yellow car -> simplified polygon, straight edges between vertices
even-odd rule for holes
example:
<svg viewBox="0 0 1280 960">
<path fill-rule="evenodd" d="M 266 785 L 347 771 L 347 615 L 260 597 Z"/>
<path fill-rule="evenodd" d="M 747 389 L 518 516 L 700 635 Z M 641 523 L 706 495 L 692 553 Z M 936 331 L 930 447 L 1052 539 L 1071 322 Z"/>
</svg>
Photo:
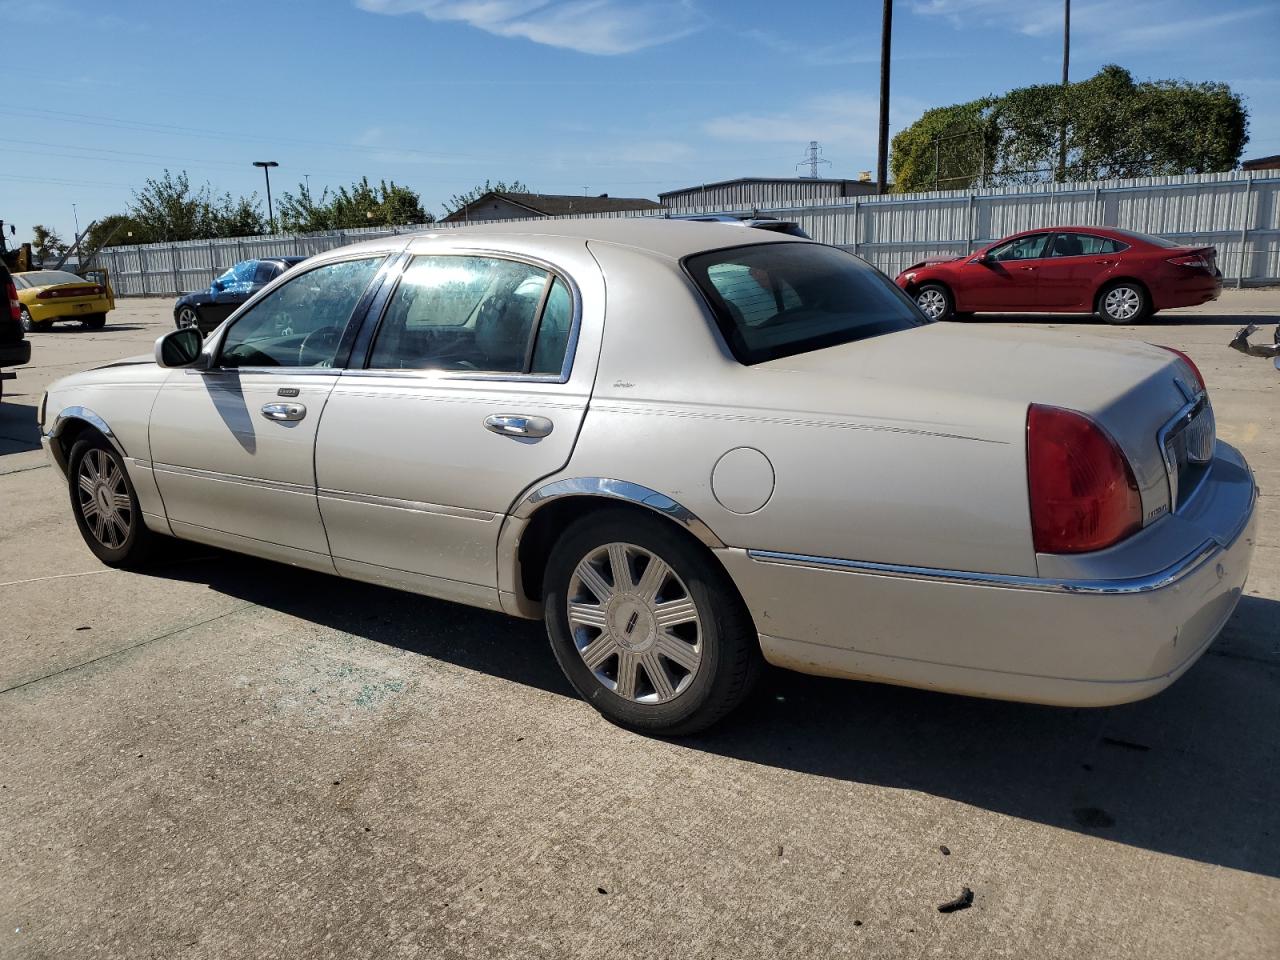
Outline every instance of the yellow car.
<svg viewBox="0 0 1280 960">
<path fill-rule="evenodd" d="M 75 320 L 88 329 L 100 329 L 105 325 L 107 312 L 115 307 L 113 292 L 104 271 L 88 279 L 66 271 L 54 270 L 40 270 L 14 273 L 13 279 L 17 289 L 22 327 L 27 331 L 47 330 L 53 322 Z"/>
</svg>

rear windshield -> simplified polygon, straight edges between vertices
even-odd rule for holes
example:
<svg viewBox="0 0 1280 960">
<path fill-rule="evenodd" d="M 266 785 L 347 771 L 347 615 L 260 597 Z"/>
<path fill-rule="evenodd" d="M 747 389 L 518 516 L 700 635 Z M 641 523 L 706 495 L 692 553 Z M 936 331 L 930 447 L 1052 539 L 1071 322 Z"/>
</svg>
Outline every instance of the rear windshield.
<svg viewBox="0 0 1280 960">
<path fill-rule="evenodd" d="M 1178 248 L 1183 246 L 1184 244 L 1159 236 L 1145 234 L 1131 231 L 1115 230 L 1116 234 L 1141 242 L 1163 248 Z"/>
<path fill-rule="evenodd" d="M 691 256 L 684 261 L 686 270 L 706 297 L 733 354 L 743 364 L 751 364 L 912 328 L 927 322 L 912 302 L 888 278 L 859 258 L 830 246 L 806 243 L 771 243 L 726 249 Z"/>
<path fill-rule="evenodd" d="M 16 280 L 21 281 L 17 286 L 35 287 L 68 283 L 85 283 L 84 279 L 78 276 L 64 271 L 49 270 L 45 271 L 33 271 L 14 275 Z"/>
</svg>

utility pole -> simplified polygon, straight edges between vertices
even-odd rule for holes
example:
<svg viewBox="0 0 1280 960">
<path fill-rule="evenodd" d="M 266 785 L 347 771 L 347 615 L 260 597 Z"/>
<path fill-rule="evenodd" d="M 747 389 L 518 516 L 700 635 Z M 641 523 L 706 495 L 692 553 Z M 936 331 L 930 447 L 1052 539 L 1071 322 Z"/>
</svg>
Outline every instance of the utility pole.
<svg viewBox="0 0 1280 960">
<path fill-rule="evenodd" d="M 804 159 L 796 164 L 796 167 L 809 166 L 810 170 L 809 177 L 813 179 L 819 179 L 819 172 L 818 167 L 823 164 L 830 166 L 831 162 L 822 158 L 820 144 L 815 140 L 810 140 Z"/>
<path fill-rule="evenodd" d="M 1064 18 L 1061 103 L 1063 107 L 1061 122 L 1059 153 L 1058 174 L 1059 181 L 1066 181 L 1067 145 L 1067 124 L 1066 107 L 1068 98 L 1067 93 L 1069 82 L 1070 19 L 1071 0 L 1064 0 Z"/>
<path fill-rule="evenodd" d="M 264 175 L 266 179 L 266 188 L 268 203 L 268 208 L 270 229 L 272 233 L 276 233 L 273 210 L 269 174 L 270 168 L 279 167 L 278 163 L 274 161 L 252 161 L 254 167 L 261 167 L 264 171 Z"/>
<path fill-rule="evenodd" d="M 893 0 L 884 0 L 882 24 L 879 130 L 877 168 L 877 193 L 884 194 L 887 189 L 888 147 L 890 71 Z"/>
</svg>

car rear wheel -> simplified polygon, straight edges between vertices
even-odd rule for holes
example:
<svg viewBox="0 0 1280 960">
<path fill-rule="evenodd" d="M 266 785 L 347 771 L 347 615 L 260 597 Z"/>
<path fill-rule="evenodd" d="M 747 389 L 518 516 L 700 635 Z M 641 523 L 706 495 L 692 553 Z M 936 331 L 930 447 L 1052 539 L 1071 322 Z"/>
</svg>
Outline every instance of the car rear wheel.
<svg viewBox="0 0 1280 960">
<path fill-rule="evenodd" d="M 1114 325 L 1138 323 L 1146 319 L 1151 314 L 1149 298 L 1145 289 L 1137 283 L 1126 281 L 1120 281 L 1103 289 L 1098 296 L 1097 311 L 1103 320 Z"/>
<path fill-rule="evenodd" d="M 199 328 L 199 319 L 198 314 L 193 307 L 185 306 L 179 310 L 176 319 L 176 326 L 179 328 Z"/>
<path fill-rule="evenodd" d="M 20 320 L 22 328 L 27 332 L 38 332 L 47 330 L 51 324 L 47 321 L 35 321 L 25 305 L 20 308 Z"/>
<path fill-rule="evenodd" d="M 926 283 L 918 288 L 915 299 L 917 304 L 923 313 L 931 320 L 939 320 L 944 319 L 952 315 L 954 311 L 954 303 L 949 290 L 940 284 Z"/>
<path fill-rule="evenodd" d="M 82 537 L 93 553 L 103 562 L 111 566 L 130 567 L 143 563 L 154 547 L 155 535 L 145 527 L 135 491 L 119 453 L 99 434 L 93 433 L 74 443 L 68 463 L 69 488 L 73 512 Z"/>
<path fill-rule="evenodd" d="M 552 550 L 544 581 L 545 618 L 553 652 L 573 687 L 611 722 L 645 733 L 674 736 L 697 733 L 718 721 L 746 698 L 761 671 L 762 659 L 752 620 L 731 581 L 706 551 L 664 520 L 626 511 L 609 511 L 591 515 L 568 528 Z"/>
<path fill-rule="evenodd" d="M 81 319 L 81 324 L 85 329 L 96 330 L 101 329 L 105 326 L 106 318 L 106 313 L 95 314 L 89 315 Z"/>
</svg>

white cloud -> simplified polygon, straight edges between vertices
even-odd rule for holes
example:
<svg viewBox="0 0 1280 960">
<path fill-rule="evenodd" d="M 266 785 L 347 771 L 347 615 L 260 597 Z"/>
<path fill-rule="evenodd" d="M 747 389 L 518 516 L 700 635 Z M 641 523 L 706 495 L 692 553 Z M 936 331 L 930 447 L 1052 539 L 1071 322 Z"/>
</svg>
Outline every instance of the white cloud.
<svg viewBox="0 0 1280 960">
<path fill-rule="evenodd" d="M 1275 15 L 1275 6 L 1262 4 L 1221 12 L 1197 0 L 1131 0 L 1125 3 L 1099 2 L 1072 6 L 1072 48 L 1103 55 L 1136 50 L 1166 49 L 1192 38 L 1204 38 L 1206 34 L 1268 14 Z M 1060 4 L 1029 4 L 1022 0 L 914 0 L 910 7 L 916 15 L 945 17 L 958 29 L 974 25 L 983 27 L 1002 26 L 1031 37 L 1059 38 L 1063 27 L 1063 10 Z"/>
<path fill-rule="evenodd" d="M 679 39 L 700 30 L 708 20 L 689 0 L 473 0 L 355 0 L 358 7 L 367 11 L 385 14 L 417 13 L 436 22 L 460 22 L 502 37 L 521 37 L 536 43 L 598 55 L 624 54 Z"/>
</svg>

